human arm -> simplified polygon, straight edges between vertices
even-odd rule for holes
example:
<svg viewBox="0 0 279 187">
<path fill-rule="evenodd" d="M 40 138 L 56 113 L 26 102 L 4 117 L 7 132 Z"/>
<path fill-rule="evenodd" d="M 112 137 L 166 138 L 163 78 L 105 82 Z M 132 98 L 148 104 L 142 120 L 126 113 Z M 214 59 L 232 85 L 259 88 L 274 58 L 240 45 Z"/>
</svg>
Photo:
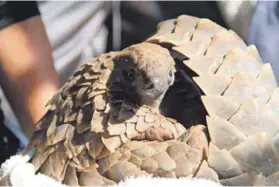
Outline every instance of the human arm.
<svg viewBox="0 0 279 187">
<path fill-rule="evenodd" d="M 35 127 L 35 123 L 41 118 L 46 111 L 45 105 L 50 98 L 55 94 L 59 87 L 59 80 L 58 75 L 54 68 L 53 57 L 52 59 L 51 49 L 43 23 L 40 16 L 36 15 L 7 26 L 0 31 L 0 57 L 1 65 L 0 82 L 4 92 L 26 136 L 30 138 L 31 135 Z"/>
</svg>

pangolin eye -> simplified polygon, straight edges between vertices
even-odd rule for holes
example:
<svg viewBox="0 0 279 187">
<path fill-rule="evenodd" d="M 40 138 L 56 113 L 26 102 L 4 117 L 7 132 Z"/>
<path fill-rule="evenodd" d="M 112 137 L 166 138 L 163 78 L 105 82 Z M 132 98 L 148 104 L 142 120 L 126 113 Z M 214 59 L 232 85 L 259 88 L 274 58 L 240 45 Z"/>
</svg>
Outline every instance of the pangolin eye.
<svg viewBox="0 0 279 187">
<path fill-rule="evenodd" d="M 171 69 L 169 72 L 169 76 L 172 77 L 173 75 L 173 73 Z"/>
<path fill-rule="evenodd" d="M 134 74 L 134 72 L 130 71 L 129 71 L 127 76 L 129 79 L 133 78 Z"/>
<path fill-rule="evenodd" d="M 129 81 L 134 81 L 135 77 L 135 71 L 132 69 L 129 70 L 129 71 L 125 73 L 125 79 Z"/>
</svg>

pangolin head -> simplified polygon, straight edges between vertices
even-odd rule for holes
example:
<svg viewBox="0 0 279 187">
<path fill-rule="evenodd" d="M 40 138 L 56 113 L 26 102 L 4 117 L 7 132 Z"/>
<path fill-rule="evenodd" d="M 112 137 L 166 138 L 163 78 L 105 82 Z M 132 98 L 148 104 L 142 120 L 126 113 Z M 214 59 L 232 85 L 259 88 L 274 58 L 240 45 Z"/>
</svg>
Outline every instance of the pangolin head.
<svg viewBox="0 0 279 187">
<path fill-rule="evenodd" d="M 139 98 L 142 104 L 148 105 L 152 105 L 156 102 L 161 99 L 168 89 L 174 82 L 175 63 L 168 50 L 156 44 L 148 43 L 144 42 L 139 44 L 133 45 L 123 50 L 116 58 L 118 66 L 121 68 L 122 76 L 122 82 L 126 88 L 126 90 L 129 90 L 132 94 L 136 94 Z"/>
</svg>

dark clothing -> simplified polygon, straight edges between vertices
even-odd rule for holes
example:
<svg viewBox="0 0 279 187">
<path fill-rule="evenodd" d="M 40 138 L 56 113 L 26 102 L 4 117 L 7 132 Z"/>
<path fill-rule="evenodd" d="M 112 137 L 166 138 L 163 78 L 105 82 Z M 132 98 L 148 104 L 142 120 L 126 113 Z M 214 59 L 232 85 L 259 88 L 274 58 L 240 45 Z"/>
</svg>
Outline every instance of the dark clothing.
<svg viewBox="0 0 279 187">
<path fill-rule="evenodd" d="M 20 143 L 18 139 L 4 124 L 4 116 L 2 111 L 0 108 L 0 165 L 7 159 L 11 156 L 16 154 L 20 146 Z"/>
<path fill-rule="evenodd" d="M 40 15 L 39 9 L 38 9 L 36 1 L 0 1 L 0 30 L 15 23 L 22 21 L 34 16 Z"/>
</svg>

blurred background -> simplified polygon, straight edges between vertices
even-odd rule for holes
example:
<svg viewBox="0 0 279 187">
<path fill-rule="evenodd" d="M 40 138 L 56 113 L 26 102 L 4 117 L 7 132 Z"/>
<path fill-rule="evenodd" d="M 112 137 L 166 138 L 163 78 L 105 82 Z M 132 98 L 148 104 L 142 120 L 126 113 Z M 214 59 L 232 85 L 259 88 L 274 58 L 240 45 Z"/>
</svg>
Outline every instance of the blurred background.
<svg viewBox="0 0 279 187">
<path fill-rule="evenodd" d="M 279 10 L 278 1 L 182 1 L 78 1 L 38 1 L 37 3 L 47 34 L 52 50 L 55 68 L 59 75 L 61 86 L 67 79 L 81 64 L 102 53 L 113 50 L 120 50 L 130 45 L 141 42 L 153 34 L 156 30 L 157 24 L 161 21 L 174 18 L 182 14 L 190 15 L 202 18 L 207 18 L 228 29 L 232 29 L 243 38 L 246 43 L 256 45 L 264 62 L 271 63 L 277 79 L 279 78 L 279 52 L 279 26 L 278 22 Z M 16 146 L 20 143 L 22 148 L 29 142 L 20 129 L 20 125 L 13 112 L 2 91 L 1 92 L 1 106 L 5 116 L 5 124 L 16 136 L 20 141 L 14 141 L 12 145 Z M 4 134 L 9 132 L 1 131 Z"/>
</svg>

